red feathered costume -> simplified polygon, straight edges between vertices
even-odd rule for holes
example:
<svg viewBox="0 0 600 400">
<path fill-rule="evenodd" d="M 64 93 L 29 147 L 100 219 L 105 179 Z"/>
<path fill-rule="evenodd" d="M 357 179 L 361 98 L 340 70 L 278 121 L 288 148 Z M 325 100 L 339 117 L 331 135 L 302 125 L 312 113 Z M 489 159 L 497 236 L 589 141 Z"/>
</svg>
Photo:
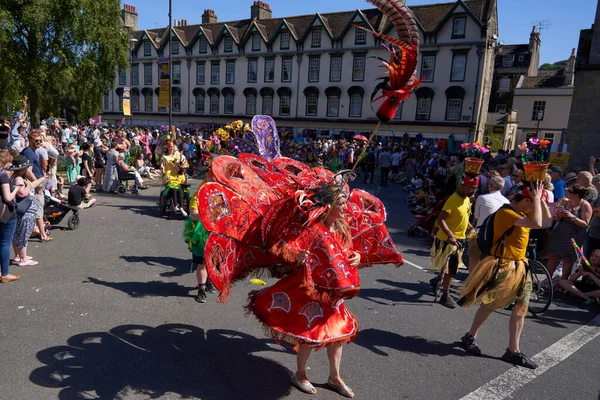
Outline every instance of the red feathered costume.
<svg viewBox="0 0 600 400">
<path fill-rule="evenodd" d="M 270 336 L 280 341 L 292 342 L 296 347 L 305 343 L 318 348 L 334 343 L 351 341 L 357 334 L 358 324 L 353 314 L 345 308 L 344 301 L 357 295 L 360 288 L 360 279 L 357 268 L 350 266 L 348 257 L 354 253 L 360 254 L 360 267 L 388 263 L 402 265 L 402 257 L 395 247 L 384 225 L 386 215 L 384 206 L 378 199 L 366 192 L 356 189 L 350 193 L 347 185 L 336 180 L 331 172 L 318 168 L 311 168 L 294 160 L 281 157 L 274 159 L 272 163 L 256 155 L 240 154 L 238 159 L 228 156 L 215 156 L 212 167 L 216 182 L 205 184 L 197 195 L 201 221 L 210 234 L 205 247 L 205 257 L 208 273 L 214 285 L 221 293 L 220 300 L 224 301 L 230 292 L 232 283 L 255 272 L 268 271 L 272 276 L 282 278 L 272 286 L 250 294 L 248 308 L 268 329 Z M 352 243 L 346 243 L 340 234 L 330 232 L 321 221 L 332 204 L 319 200 L 316 188 L 337 184 L 348 197 L 346 218 L 352 238 Z M 298 254 L 305 249 L 309 254 L 302 263 L 298 263 Z"/>
</svg>

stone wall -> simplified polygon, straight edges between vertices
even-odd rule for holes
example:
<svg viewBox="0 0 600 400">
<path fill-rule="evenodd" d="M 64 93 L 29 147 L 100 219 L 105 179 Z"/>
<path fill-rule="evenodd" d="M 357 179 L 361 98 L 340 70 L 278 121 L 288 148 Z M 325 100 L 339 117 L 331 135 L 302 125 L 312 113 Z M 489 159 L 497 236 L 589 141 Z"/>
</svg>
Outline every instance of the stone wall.
<svg viewBox="0 0 600 400">
<path fill-rule="evenodd" d="M 574 93 L 572 102 L 567 136 L 568 150 L 571 155 L 570 160 L 570 166 L 583 168 L 587 167 L 590 156 L 600 157 L 600 118 L 598 110 L 600 109 L 600 68 L 594 69 L 588 68 L 586 69 L 578 69 L 576 72 Z"/>
</svg>

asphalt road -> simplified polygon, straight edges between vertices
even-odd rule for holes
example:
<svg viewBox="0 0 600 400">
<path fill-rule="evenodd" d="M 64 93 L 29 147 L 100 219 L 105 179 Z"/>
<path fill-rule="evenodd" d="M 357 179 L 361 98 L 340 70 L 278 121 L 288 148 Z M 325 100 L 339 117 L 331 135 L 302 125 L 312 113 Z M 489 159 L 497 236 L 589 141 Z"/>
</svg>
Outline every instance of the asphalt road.
<svg viewBox="0 0 600 400">
<path fill-rule="evenodd" d="M 325 351 L 315 352 L 309 362 L 309 376 L 319 391 L 316 396 L 304 395 L 290 385 L 290 375 L 295 368 L 294 354 L 264 337 L 258 321 L 243 312 L 248 292 L 258 288 L 246 281 L 235 286 L 227 304 L 217 304 L 213 295 L 202 305 L 193 301 L 195 277 L 190 271 L 190 256 L 181 238 L 183 221 L 160 218 L 157 203 L 160 188 L 154 186 L 137 197 L 98 195 L 98 206 L 82 212 L 79 230 L 53 230 L 53 243 L 30 242 L 30 254 L 41 262 L 37 267 L 11 267 L 23 278 L 15 283 L 0 285 L 0 399 L 279 399 L 337 399 L 342 398 L 325 387 L 329 368 Z M 378 195 L 387 206 L 389 231 L 406 260 L 412 262 L 401 267 L 379 266 L 363 270 L 360 296 L 346 303 L 359 319 L 360 331 L 356 341 L 344 347 L 342 375 L 360 399 L 460 399 L 485 385 L 489 392 L 476 392 L 471 398 L 545 399 L 550 398 L 599 399 L 600 346 L 598 309 L 592 311 L 576 307 L 573 302 L 558 301 L 543 316 L 527 318 L 520 347 L 529 356 L 540 354 L 548 368 L 533 375 L 499 360 L 507 345 L 508 312 L 493 313 L 478 337 L 485 356 L 474 358 L 460 348 L 460 338 L 469 328 L 475 309 L 449 310 L 433 302 L 428 281 L 432 274 L 417 267 L 428 267 L 428 244 L 421 239 L 407 237 L 405 232 L 412 220 L 398 185 L 379 189 Z M 376 185 L 356 185 L 376 192 Z M 594 319 L 595 326 L 583 327 Z"/>
</svg>

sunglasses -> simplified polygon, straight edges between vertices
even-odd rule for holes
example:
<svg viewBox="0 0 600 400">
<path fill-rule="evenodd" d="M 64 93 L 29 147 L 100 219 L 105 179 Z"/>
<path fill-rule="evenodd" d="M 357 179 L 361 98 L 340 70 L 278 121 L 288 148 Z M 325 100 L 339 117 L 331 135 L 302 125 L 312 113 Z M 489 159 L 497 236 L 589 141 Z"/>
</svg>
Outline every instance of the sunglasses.
<svg viewBox="0 0 600 400">
<path fill-rule="evenodd" d="M 41 140 L 34 140 L 34 143 L 43 143 L 43 141 Z"/>
<path fill-rule="evenodd" d="M 519 174 L 512 174 L 512 177 L 515 177 L 518 178 L 522 176 Z"/>
</svg>

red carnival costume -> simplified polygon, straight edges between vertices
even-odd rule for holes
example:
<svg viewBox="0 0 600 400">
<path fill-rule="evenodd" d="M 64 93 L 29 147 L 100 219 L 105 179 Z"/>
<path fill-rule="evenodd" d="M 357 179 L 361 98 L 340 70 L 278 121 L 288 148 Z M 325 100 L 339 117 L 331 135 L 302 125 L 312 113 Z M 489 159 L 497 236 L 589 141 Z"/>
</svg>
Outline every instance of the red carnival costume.
<svg viewBox="0 0 600 400">
<path fill-rule="evenodd" d="M 360 267 L 387 263 L 402 265 L 402 257 L 395 247 L 384 224 L 386 217 L 385 209 L 380 200 L 366 192 L 356 189 L 350 193 L 345 178 L 318 167 L 311 168 L 297 161 L 279 156 L 278 140 L 274 122 L 270 117 L 256 116 L 252 121 L 259 151 L 264 157 L 245 153 L 239 154 L 239 159 L 228 156 L 215 156 L 212 167 L 216 182 L 205 184 L 197 195 L 201 221 L 210 234 L 205 247 L 205 262 L 212 282 L 221 293 L 220 300 L 224 301 L 229 293 L 232 283 L 255 273 L 269 271 L 272 276 L 282 278 L 272 286 L 252 293 L 248 307 L 269 330 L 272 337 L 298 345 L 305 343 L 318 348 L 334 343 L 351 341 L 357 335 L 358 325 L 353 314 L 345 308 L 344 300 L 356 296 L 360 288 L 360 279 L 357 268 L 350 266 L 348 257 L 354 253 L 360 254 Z M 346 220 L 350 228 L 352 243 L 345 243 L 340 234 L 327 229 L 322 220 L 339 195 L 348 197 Z M 336 187 L 335 198 L 324 199 L 319 190 L 323 186 Z M 298 263 L 298 255 L 303 249 L 309 253 L 302 263 Z"/>
</svg>

